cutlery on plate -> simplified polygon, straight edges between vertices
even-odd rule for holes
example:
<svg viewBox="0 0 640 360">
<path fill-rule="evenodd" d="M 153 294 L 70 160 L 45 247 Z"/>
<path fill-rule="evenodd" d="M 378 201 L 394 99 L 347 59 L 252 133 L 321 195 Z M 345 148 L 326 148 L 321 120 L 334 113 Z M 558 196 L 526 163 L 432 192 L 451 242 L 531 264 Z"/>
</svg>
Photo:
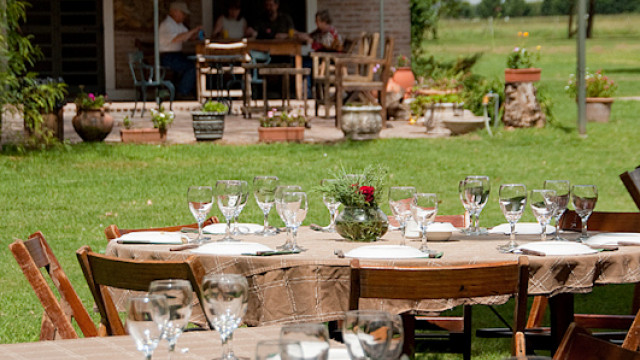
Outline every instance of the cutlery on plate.
<svg viewBox="0 0 640 360">
<path fill-rule="evenodd" d="M 618 246 L 610 244 L 603 244 L 599 245 L 588 245 L 591 249 L 609 251 L 613 251 L 618 250 Z"/>
<path fill-rule="evenodd" d="M 339 249 L 335 249 L 334 252 L 335 255 L 339 258 L 345 258 L 345 255 L 343 251 Z"/>
<path fill-rule="evenodd" d="M 618 240 L 620 241 L 617 241 L 618 246 L 639 246 L 640 244 L 640 243 L 636 242 L 622 240 Z"/>
<path fill-rule="evenodd" d="M 300 250 L 269 250 L 265 251 L 258 251 L 254 253 L 244 253 L 240 255 L 249 256 L 265 256 L 282 255 L 293 254 L 297 254 L 301 252 Z"/>
<path fill-rule="evenodd" d="M 170 248 L 169 251 L 180 251 L 194 249 L 199 247 L 199 245 L 197 244 L 185 244 L 183 245 L 175 246 Z"/>
</svg>

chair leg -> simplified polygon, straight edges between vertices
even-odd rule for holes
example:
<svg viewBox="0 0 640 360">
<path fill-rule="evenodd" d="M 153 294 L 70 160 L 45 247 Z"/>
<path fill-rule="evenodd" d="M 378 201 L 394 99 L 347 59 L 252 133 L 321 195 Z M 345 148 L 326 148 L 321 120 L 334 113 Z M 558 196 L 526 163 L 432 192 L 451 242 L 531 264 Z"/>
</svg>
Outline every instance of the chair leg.
<svg viewBox="0 0 640 360">
<path fill-rule="evenodd" d="M 266 119 L 268 112 L 268 105 L 267 86 L 267 82 L 266 77 L 263 77 L 263 97 L 264 115 Z"/>
<path fill-rule="evenodd" d="M 135 112 L 137 107 L 138 97 L 138 87 L 135 87 L 134 92 L 135 92 L 134 101 L 134 107 L 131 112 L 131 117 L 133 117 L 135 116 Z"/>
<path fill-rule="evenodd" d="M 141 117 L 143 117 L 146 109 L 146 87 L 142 87 L 141 89 L 142 95 L 141 93 L 142 101 L 142 106 Z"/>
<path fill-rule="evenodd" d="M 464 305 L 463 310 L 463 319 L 464 324 L 463 337 L 464 340 L 463 357 L 464 360 L 470 360 L 471 358 L 472 327 L 471 323 L 472 317 L 472 307 L 469 305 Z"/>
</svg>

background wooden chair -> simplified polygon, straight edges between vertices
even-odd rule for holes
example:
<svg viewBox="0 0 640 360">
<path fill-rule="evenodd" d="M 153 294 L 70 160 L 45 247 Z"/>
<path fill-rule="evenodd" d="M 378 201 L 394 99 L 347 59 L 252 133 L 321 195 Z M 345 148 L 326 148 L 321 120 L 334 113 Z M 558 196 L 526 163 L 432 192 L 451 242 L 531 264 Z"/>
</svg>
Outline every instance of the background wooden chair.
<svg viewBox="0 0 640 360">
<path fill-rule="evenodd" d="M 151 228 L 129 229 L 122 229 L 118 228 L 115 224 L 109 225 L 105 230 L 105 234 L 109 242 L 110 241 L 117 238 L 127 233 L 133 232 L 150 231 L 158 231 L 175 232 L 179 231 L 184 228 L 194 229 L 198 229 L 197 222 L 192 224 L 171 226 L 163 227 Z M 213 216 L 203 222 L 203 227 L 211 224 L 218 223 L 217 217 Z"/>
<path fill-rule="evenodd" d="M 241 89 L 244 87 L 241 79 L 235 77 L 244 75 L 245 69 L 239 65 L 252 61 L 247 48 L 247 38 L 240 41 L 234 42 L 212 42 L 205 39 L 205 43 L 197 48 L 196 62 L 196 66 L 198 101 L 203 103 L 208 99 L 216 97 L 219 101 L 224 98 L 231 110 L 230 101 L 230 97 L 245 98 L 244 90 L 233 93 L 230 88 L 232 84 L 239 84 Z M 207 87 L 208 79 L 215 78 L 214 82 L 208 81 L 216 88 Z M 226 83 L 224 79 L 225 74 L 232 77 Z"/>
<path fill-rule="evenodd" d="M 107 335 L 124 335 L 126 332 L 108 287 L 137 291 L 148 291 L 149 285 L 153 280 L 168 279 L 184 279 L 190 282 L 200 301 L 201 298 L 201 281 L 204 274 L 204 270 L 197 258 L 193 256 L 184 261 L 146 261 L 126 260 L 94 253 L 89 246 L 83 246 L 76 253 L 79 262 L 88 285 L 101 316 L 101 324 L 105 327 Z"/>
<path fill-rule="evenodd" d="M 93 337 L 98 335 L 96 327 L 48 244 L 40 231 L 30 235 L 28 241 L 17 240 L 9 245 L 10 250 L 18 263 L 23 273 L 39 299 L 44 309 L 41 327 L 40 340 L 53 340 L 58 337 L 64 339 L 70 339 L 79 338 L 70 319 L 75 318 L 77 324 L 85 337 Z M 61 297 L 59 301 L 40 270 L 44 268 Z"/>
<path fill-rule="evenodd" d="M 367 298 L 420 300 L 425 299 L 455 299 L 503 295 L 516 295 L 514 319 L 514 329 L 520 331 L 524 329 L 525 324 L 528 278 L 528 258 L 520 257 L 519 261 L 480 265 L 470 265 L 432 268 L 422 267 L 405 268 L 401 267 L 362 267 L 357 259 L 351 261 L 351 290 L 349 300 L 349 309 L 359 309 L 359 299 Z M 403 313 L 404 328 L 405 332 L 404 353 L 412 356 L 415 350 L 414 316 Z M 465 359 L 470 359 L 471 343 L 471 307 L 465 315 L 464 344 L 459 345 L 456 350 L 463 353 Z"/>
<path fill-rule="evenodd" d="M 636 205 L 640 210 L 640 166 L 633 170 L 625 172 L 619 175 L 619 176 Z"/>
</svg>

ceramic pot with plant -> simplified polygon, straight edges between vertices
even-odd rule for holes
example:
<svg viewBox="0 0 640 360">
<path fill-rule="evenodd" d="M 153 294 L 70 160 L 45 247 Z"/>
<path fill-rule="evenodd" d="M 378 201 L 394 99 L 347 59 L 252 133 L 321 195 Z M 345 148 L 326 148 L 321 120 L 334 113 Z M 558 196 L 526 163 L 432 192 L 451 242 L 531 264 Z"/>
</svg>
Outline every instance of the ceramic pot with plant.
<svg viewBox="0 0 640 360">
<path fill-rule="evenodd" d="M 404 55 L 399 55 L 397 59 L 396 65 L 395 69 L 393 73 L 393 81 L 399 85 L 406 90 L 405 97 L 410 96 L 411 90 L 415 84 L 415 77 L 410 66 L 409 59 Z"/>
<path fill-rule="evenodd" d="M 286 142 L 295 141 L 300 142 L 304 140 L 304 131 L 307 124 L 307 120 L 305 116 L 296 110 L 289 112 L 276 113 L 276 109 L 273 109 L 267 113 L 267 116 L 260 120 L 260 127 L 258 128 L 259 138 L 260 142 Z"/>
<path fill-rule="evenodd" d="M 220 139 L 223 137 L 225 117 L 229 109 L 227 105 L 216 101 L 209 100 L 202 105 L 200 111 L 192 111 L 192 115 L 194 134 L 197 141 L 206 140 L 215 140 Z"/>
<path fill-rule="evenodd" d="M 74 101 L 77 111 L 76 116 L 72 119 L 72 123 L 75 130 L 82 139 L 87 142 L 102 141 L 109 135 L 113 127 L 113 119 L 105 106 L 105 95 L 96 95 L 92 93 L 85 93 L 82 88 Z"/>
<path fill-rule="evenodd" d="M 613 97 L 617 89 L 617 84 L 600 70 L 593 73 L 587 70 L 585 74 L 586 98 L 586 115 L 587 121 L 594 122 L 608 122 L 610 118 L 611 108 L 614 101 Z M 575 74 L 571 74 L 564 90 L 575 99 L 577 99 L 577 82 Z"/>
<path fill-rule="evenodd" d="M 540 53 L 541 45 L 536 46 L 536 51 L 529 50 L 525 46 L 526 39 L 530 36 L 528 32 L 518 32 L 518 38 L 522 39 L 520 46 L 516 46 L 507 58 L 507 67 L 505 70 L 505 83 L 524 82 L 534 82 L 540 80 L 541 72 L 540 68 L 535 67 L 535 63 L 540 60 Z"/>
</svg>

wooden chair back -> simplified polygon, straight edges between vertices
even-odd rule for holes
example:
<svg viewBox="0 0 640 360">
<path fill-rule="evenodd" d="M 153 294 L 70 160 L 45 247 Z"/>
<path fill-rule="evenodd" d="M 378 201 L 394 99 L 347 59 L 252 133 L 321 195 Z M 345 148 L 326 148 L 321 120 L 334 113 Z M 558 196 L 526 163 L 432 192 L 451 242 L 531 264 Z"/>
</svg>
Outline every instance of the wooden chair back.
<svg viewBox="0 0 640 360">
<path fill-rule="evenodd" d="M 629 350 L 634 351 L 640 351 L 640 311 L 638 311 L 626 337 L 625 338 L 622 347 Z"/>
<path fill-rule="evenodd" d="M 608 212 L 594 211 L 587 221 L 588 230 L 608 232 L 640 232 L 640 212 Z M 582 226 L 580 217 L 572 210 L 567 210 L 560 220 L 560 227 L 562 230 L 581 231 Z"/>
<path fill-rule="evenodd" d="M 198 227 L 197 223 L 192 223 L 192 224 L 172 226 L 152 228 L 140 229 L 120 229 L 114 224 L 108 226 L 105 230 L 105 234 L 108 241 L 118 238 L 125 234 L 133 232 L 152 231 L 176 232 L 184 228 L 193 229 L 197 229 Z M 203 222 L 203 227 L 211 224 L 218 223 L 217 217 L 213 216 Z"/>
<path fill-rule="evenodd" d="M 572 323 L 565 334 L 562 341 L 553 358 L 555 360 L 600 360 L 604 359 L 611 360 L 640 360 L 640 352 L 633 351 L 626 349 L 607 341 L 602 340 L 592 336 L 587 330 L 573 323 Z"/>
<path fill-rule="evenodd" d="M 640 166 L 633 170 L 625 172 L 619 175 L 627 190 L 634 201 L 639 210 L 640 208 Z"/>
<path fill-rule="evenodd" d="M 52 340 L 58 337 L 65 339 L 79 338 L 71 322 L 71 318 L 75 318 L 77 324 L 85 337 L 93 337 L 98 335 L 96 327 L 48 244 L 41 232 L 37 232 L 29 236 L 27 241 L 17 240 L 9 245 L 10 250 L 18 263 L 23 273 L 39 299 L 44 309 L 43 318 L 41 327 L 40 340 Z M 45 269 L 60 296 L 59 301 L 49 286 L 40 269 Z"/>
<path fill-rule="evenodd" d="M 101 316 L 101 322 L 105 327 L 108 335 L 125 335 L 126 331 L 118 314 L 118 310 L 108 289 L 110 287 L 135 291 L 147 291 L 151 282 L 155 280 L 168 279 L 184 279 L 190 282 L 199 299 L 201 299 L 201 281 L 205 272 L 199 261 L 193 256 L 184 261 L 179 261 L 127 260 L 94 253 L 89 246 L 83 246 L 76 253 L 79 262 L 88 285 L 91 291 Z"/>
</svg>

